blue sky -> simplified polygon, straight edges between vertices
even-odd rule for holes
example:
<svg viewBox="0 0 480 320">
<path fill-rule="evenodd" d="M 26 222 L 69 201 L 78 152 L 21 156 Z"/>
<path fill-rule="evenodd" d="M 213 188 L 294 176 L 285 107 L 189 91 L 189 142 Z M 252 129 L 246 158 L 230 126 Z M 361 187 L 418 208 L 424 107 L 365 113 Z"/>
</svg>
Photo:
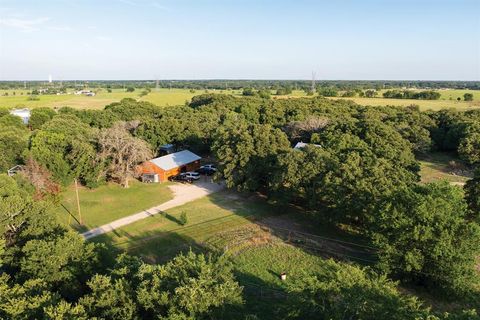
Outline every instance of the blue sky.
<svg viewBox="0 0 480 320">
<path fill-rule="evenodd" d="M 313 70 L 319 79 L 397 79 L 430 80 L 480 80 L 480 1 L 476 0 L 276 0 L 20 0 L 0 0 L 0 80 L 46 80 L 50 73 L 54 79 L 258 79 L 309 79 Z"/>
</svg>

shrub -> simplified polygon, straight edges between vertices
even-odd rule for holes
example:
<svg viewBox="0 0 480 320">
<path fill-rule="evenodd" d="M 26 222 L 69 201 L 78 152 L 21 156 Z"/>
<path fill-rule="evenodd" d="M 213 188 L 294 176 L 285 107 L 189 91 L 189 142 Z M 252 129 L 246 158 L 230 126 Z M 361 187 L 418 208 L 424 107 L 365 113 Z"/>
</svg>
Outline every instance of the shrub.
<svg viewBox="0 0 480 320">
<path fill-rule="evenodd" d="M 182 211 L 180 216 L 179 221 L 180 225 L 184 226 L 185 225 L 188 223 L 187 213 L 184 211 Z"/>
</svg>

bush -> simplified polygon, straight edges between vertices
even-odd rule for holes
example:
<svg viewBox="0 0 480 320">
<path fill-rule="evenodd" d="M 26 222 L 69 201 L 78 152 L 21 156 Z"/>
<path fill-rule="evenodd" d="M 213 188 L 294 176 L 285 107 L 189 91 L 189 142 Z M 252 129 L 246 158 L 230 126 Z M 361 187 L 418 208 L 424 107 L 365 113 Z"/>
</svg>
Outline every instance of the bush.
<svg viewBox="0 0 480 320">
<path fill-rule="evenodd" d="M 187 213 L 184 211 L 182 211 L 180 216 L 179 221 L 180 225 L 184 226 L 185 225 L 188 223 Z"/>
<path fill-rule="evenodd" d="M 473 101 L 473 94 L 469 93 L 465 93 L 464 96 L 464 100 L 467 101 Z"/>
</svg>

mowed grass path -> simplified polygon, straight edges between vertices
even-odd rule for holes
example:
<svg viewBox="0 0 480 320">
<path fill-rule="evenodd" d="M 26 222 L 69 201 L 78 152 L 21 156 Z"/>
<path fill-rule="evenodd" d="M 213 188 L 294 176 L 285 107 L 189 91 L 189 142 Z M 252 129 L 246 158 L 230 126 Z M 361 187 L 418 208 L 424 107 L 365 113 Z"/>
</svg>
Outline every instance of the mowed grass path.
<svg viewBox="0 0 480 320">
<path fill-rule="evenodd" d="M 146 184 L 133 180 L 130 184 L 130 188 L 124 188 L 116 184 L 110 184 L 98 187 L 97 189 L 79 188 L 79 195 L 82 217 L 84 226 L 79 226 L 78 221 L 79 219 L 74 185 L 71 185 L 62 195 L 60 203 L 54 210 L 61 220 L 66 223 L 79 230 L 83 230 L 90 229 L 115 220 L 155 206 L 172 199 L 173 196 L 171 191 L 168 187 L 169 183 Z"/>
</svg>

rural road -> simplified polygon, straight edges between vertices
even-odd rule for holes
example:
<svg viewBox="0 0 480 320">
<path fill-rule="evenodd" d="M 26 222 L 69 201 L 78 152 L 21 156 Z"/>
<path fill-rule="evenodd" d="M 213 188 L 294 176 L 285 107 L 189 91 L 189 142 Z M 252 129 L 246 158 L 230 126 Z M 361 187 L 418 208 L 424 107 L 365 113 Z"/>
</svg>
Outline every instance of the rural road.
<svg viewBox="0 0 480 320">
<path fill-rule="evenodd" d="M 137 213 L 125 217 L 111 222 L 83 233 L 82 236 L 86 239 L 90 239 L 99 235 L 104 234 L 124 226 L 160 213 L 163 211 L 179 206 L 191 201 L 201 198 L 212 193 L 217 192 L 225 188 L 223 183 L 202 182 L 198 181 L 192 184 L 175 184 L 169 187 L 173 191 L 174 197 L 170 200 L 159 205 Z"/>
</svg>

